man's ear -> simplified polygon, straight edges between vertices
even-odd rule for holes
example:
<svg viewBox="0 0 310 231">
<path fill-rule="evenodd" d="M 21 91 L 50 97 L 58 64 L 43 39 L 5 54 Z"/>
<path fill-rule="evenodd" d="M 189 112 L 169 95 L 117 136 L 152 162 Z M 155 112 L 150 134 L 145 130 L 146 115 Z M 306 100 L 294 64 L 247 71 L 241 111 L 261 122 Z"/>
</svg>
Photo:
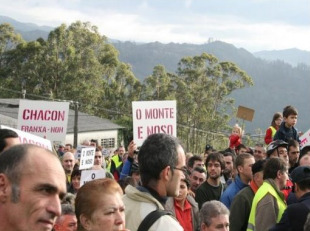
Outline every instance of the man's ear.
<svg viewBox="0 0 310 231">
<path fill-rule="evenodd" d="M 9 193 L 10 189 L 9 191 L 9 186 L 10 184 L 8 179 L 6 175 L 2 173 L 0 175 L 0 203 L 5 203 L 7 201 Z"/>
<path fill-rule="evenodd" d="M 200 229 L 202 231 L 204 231 L 206 228 L 207 227 L 205 223 L 202 223 Z"/>
<path fill-rule="evenodd" d="M 169 166 L 167 166 L 161 171 L 160 176 L 161 178 L 167 181 L 171 180 L 170 179 L 170 175 L 172 174 L 171 169 L 171 167 Z"/>
<path fill-rule="evenodd" d="M 239 173 L 243 172 L 243 165 L 242 167 L 241 165 L 237 167 L 237 173 Z"/>
<path fill-rule="evenodd" d="M 297 183 L 294 183 L 294 191 L 297 192 L 299 191 L 299 187 Z"/>
<path fill-rule="evenodd" d="M 277 178 L 279 179 L 283 173 L 279 170 L 277 172 Z"/>
</svg>

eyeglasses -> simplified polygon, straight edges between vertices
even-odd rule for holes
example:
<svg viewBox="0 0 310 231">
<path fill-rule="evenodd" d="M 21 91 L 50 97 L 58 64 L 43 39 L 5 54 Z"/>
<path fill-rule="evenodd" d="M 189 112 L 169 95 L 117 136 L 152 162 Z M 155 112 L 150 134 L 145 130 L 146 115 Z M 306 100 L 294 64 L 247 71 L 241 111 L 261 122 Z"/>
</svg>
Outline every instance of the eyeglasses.
<svg viewBox="0 0 310 231">
<path fill-rule="evenodd" d="M 185 167 L 180 168 L 176 167 L 174 167 L 172 168 L 180 171 L 181 171 L 185 174 L 187 174 L 187 168 Z"/>
</svg>

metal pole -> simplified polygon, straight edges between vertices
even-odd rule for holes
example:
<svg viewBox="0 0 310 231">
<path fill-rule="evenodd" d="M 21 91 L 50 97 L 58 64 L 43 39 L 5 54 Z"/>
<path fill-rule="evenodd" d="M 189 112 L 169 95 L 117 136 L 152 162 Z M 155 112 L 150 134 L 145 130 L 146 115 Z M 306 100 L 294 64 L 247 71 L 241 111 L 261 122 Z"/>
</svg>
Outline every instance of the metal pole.
<svg viewBox="0 0 310 231">
<path fill-rule="evenodd" d="M 78 134 L 78 102 L 76 101 L 74 101 L 74 108 L 75 112 L 74 119 L 74 148 L 78 147 L 77 146 Z"/>
</svg>

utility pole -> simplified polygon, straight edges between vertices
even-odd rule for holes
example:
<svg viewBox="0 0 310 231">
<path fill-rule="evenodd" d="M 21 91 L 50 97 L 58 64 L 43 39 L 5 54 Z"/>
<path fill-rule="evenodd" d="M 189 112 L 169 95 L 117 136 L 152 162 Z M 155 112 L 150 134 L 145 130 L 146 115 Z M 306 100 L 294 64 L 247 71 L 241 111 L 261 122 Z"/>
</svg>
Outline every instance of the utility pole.
<svg viewBox="0 0 310 231">
<path fill-rule="evenodd" d="M 74 145 L 73 145 L 75 149 L 77 147 L 78 133 L 78 108 L 79 104 L 78 101 L 73 101 L 75 114 L 74 115 Z"/>
</svg>

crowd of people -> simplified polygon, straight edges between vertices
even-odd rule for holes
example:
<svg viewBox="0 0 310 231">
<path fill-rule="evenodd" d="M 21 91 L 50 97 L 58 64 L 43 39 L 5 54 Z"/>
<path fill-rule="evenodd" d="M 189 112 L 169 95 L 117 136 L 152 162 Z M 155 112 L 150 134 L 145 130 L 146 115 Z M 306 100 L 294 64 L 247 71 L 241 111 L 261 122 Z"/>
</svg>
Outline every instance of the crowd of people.
<svg viewBox="0 0 310 231">
<path fill-rule="evenodd" d="M 81 185 L 81 171 L 72 144 L 59 145 L 57 153 L 29 144 L 19 144 L 18 135 L 11 130 L 4 129 L 0 130 L 0 230 L 66 230 L 70 231 L 81 230 L 94 231 L 105 230 L 109 231 L 162 230 L 208 231 L 219 230 L 244 231 L 310 230 L 310 149 L 308 145 L 301 147 L 296 125 L 298 113 L 295 107 L 287 106 L 282 113 L 275 113 L 270 126 L 266 129 L 265 144 L 256 144 L 253 149 L 242 144 L 243 129 L 237 125 L 233 127 L 229 144 L 225 150 L 215 150 L 210 144 L 206 146 L 203 154 L 186 153 L 180 141 L 175 137 L 165 134 L 154 134 L 147 137 L 142 146 L 138 148 L 134 141 L 131 141 L 127 148 L 121 146 L 116 149 L 111 157 L 103 154 L 103 149 L 96 140 L 83 141 L 83 145 L 95 147 L 94 165 L 91 170 L 105 170 L 106 178 L 94 180 Z"/>
</svg>

